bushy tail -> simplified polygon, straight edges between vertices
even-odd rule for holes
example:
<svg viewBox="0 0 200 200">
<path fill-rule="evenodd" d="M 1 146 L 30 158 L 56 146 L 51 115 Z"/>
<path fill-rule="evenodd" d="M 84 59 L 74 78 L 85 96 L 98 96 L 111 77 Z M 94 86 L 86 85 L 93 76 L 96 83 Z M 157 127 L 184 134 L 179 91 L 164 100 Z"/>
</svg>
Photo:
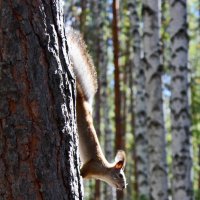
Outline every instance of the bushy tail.
<svg viewBox="0 0 200 200">
<path fill-rule="evenodd" d="M 91 103 L 96 92 L 97 88 L 97 76 L 95 68 L 92 60 L 89 54 L 88 55 L 87 47 L 80 33 L 69 27 L 67 27 L 66 30 L 67 41 L 69 49 L 69 55 L 71 60 L 73 64 L 73 70 L 76 77 L 76 80 L 79 88 L 86 99 L 88 101 Z"/>
</svg>

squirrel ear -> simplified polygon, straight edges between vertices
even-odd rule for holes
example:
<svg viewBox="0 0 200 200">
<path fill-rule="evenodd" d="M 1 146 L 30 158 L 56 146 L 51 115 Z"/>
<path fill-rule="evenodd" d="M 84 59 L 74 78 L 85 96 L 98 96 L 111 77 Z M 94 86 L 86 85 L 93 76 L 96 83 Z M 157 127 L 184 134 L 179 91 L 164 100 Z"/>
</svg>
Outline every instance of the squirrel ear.
<svg viewBox="0 0 200 200">
<path fill-rule="evenodd" d="M 116 163 L 115 166 L 116 169 L 124 169 L 126 164 L 126 155 L 124 151 L 123 150 L 119 150 L 116 155 L 115 160 Z"/>
<path fill-rule="evenodd" d="M 115 164 L 115 169 L 122 169 L 124 162 L 122 161 L 120 161 Z"/>
</svg>

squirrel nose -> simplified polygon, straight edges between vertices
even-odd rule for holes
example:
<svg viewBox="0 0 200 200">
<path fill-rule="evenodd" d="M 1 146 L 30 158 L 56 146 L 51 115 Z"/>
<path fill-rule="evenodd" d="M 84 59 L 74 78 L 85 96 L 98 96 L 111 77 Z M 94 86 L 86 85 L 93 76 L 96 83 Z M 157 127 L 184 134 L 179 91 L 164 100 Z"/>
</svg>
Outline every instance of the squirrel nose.
<svg viewBox="0 0 200 200">
<path fill-rule="evenodd" d="M 128 184 L 127 183 L 122 186 L 122 190 L 125 189 Z"/>
</svg>

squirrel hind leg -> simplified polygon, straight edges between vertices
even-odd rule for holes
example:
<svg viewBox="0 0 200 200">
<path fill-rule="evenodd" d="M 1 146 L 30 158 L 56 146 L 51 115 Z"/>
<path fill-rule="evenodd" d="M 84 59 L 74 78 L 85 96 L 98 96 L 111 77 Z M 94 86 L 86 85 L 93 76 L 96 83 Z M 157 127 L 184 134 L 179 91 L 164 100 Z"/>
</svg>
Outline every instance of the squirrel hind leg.
<svg viewBox="0 0 200 200">
<path fill-rule="evenodd" d="M 95 171 L 94 168 L 95 164 L 93 160 L 90 160 L 84 164 L 83 165 L 80 170 L 81 175 L 84 179 L 88 179 L 93 177 L 95 175 Z"/>
</svg>

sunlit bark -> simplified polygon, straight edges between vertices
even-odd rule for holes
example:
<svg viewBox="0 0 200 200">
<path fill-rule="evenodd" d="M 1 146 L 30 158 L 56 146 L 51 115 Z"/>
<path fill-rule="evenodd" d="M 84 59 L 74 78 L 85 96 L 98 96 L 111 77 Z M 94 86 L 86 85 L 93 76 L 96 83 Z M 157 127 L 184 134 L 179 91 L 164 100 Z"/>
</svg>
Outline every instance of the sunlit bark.
<svg viewBox="0 0 200 200">
<path fill-rule="evenodd" d="M 12 0 L 8 1 L 0 0 L 0 110 L 0 199 L 21 199 L 25 200 L 34 199 L 47 199 L 51 200 L 60 199 L 82 199 L 82 194 L 79 170 L 79 162 L 75 120 L 76 116 L 75 107 L 75 82 L 68 69 L 69 63 L 64 32 L 63 19 L 61 5 L 59 1 L 32 1 Z"/>
</svg>

